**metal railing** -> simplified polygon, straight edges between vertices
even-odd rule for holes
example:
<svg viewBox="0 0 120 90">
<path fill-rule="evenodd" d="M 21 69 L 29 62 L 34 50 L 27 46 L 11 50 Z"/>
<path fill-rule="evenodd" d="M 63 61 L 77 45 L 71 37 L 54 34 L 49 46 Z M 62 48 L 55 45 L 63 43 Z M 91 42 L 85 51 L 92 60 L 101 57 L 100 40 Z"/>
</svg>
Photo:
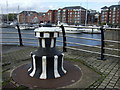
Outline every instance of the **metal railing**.
<svg viewBox="0 0 120 90">
<path fill-rule="evenodd" d="M 101 30 L 101 37 L 100 39 L 96 39 L 83 37 L 74 36 L 66 35 L 65 31 L 65 27 L 64 29 L 65 26 L 61 26 L 62 30 L 62 35 L 59 36 L 64 38 L 62 39 L 64 40 L 57 40 L 57 42 L 59 42 L 63 43 L 63 51 L 66 52 L 68 48 L 69 49 L 80 51 L 91 53 L 99 54 L 100 56 L 100 58 L 98 59 L 103 60 L 105 59 L 105 55 L 108 56 L 110 56 L 120 58 L 120 56 L 118 55 L 109 54 L 105 52 L 105 50 L 109 50 L 113 51 L 118 52 L 120 51 L 120 49 L 116 48 L 110 48 L 105 46 L 105 42 L 120 44 L 120 41 L 110 40 L 105 40 L 104 33 L 105 30 L 118 30 L 119 32 L 120 28 L 110 28 L 98 27 L 100 28 L 96 27 L 87 27 L 83 26 L 85 27 L 77 26 L 71 26 L 69 27 L 84 28 L 89 28 L 96 29 L 96 28 Z M 0 33 L 1 34 L 9 34 L 7 35 L 12 34 L 18 34 L 18 37 L 5 37 L 1 39 L 9 39 L 9 41 L 2 41 L 2 43 L 17 43 L 21 46 L 22 46 L 26 43 L 31 44 L 36 44 L 36 42 L 32 42 L 30 41 L 29 43 L 29 40 L 36 40 L 38 39 L 31 37 L 33 38 L 29 37 L 23 37 L 21 36 L 26 34 L 29 35 L 34 35 L 34 33 L 27 33 L 21 32 L 21 29 L 20 31 L 19 26 L 17 26 L 18 30 L 17 32 L 4 32 Z M 88 45 L 86 44 L 78 43 L 67 41 L 67 38 L 73 38 L 87 40 L 92 40 L 101 42 L 101 45 L 99 46 Z M 71 44 L 81 46 L 96 48 L 100 49 L 101 50 L 97 52 L 95 51 L 88 50 L 81 48 L 74 47 L 68 46 L 66 45 Z M 10 39 L 17 39 L 17 41 L 14 41 Z M 27 40 L 28 41 L 23 41 L 23 40 Z"/>
<path fill-rule="evenodd" d="M 120 49 L 112 48 L 105 47 L 105 42 L 109 42 L 119 44 L 120 42 L 120 41 L 109 40 L 105 40 L 104 33 L 105 30 L 120 30 L 120 28 L 108 28 L 101 27 L 96 29 L 98 29 L 102 30 L 101 31 L 101 39 L 95 39 L 91 38 L 79 37 L 66 35 L 65 37 L 69 37 L 73 38 L 82 39 L 93 40 L 100 41 L 101 42 L 101 46 L 99 47 L 100 46 L 95 46 L 89 45 L 78 43 L 69 42 L 65 42 L 63 43 L 69 44 L 81 45 L 84 46 L 96 48 L 100 48 L 101 50 L 101 52 L 90 51 L 88 50 L 76 48 L 65 46 L 64 47 L 66 48 L 64 49 L 69 48 L 70 49 L 82 51 L 91 53 L 100 54 L 100 58 L 97 59 L 104 60 L 105 60 L 105 54 L 107 56 L 111 56 L 115 57 L 120 58 L 120 56 L 118 55 L 109 54 L 105 53 L 105 50 L 110 50 L 119 52 L 120 50 Z M 96 28 L 92 27 L 83 27 L 86 28 L 90 28 L 95 29 L 97 28 L 95 27 Z M 66 44 L 62 44 L 64 45 Z M 77 27 L 78 29 L 78 26 Z M 81 29 L 81 26 L 80 27 Z M 59 41 L 60 43 L 60 40 Z"/>
</svg>

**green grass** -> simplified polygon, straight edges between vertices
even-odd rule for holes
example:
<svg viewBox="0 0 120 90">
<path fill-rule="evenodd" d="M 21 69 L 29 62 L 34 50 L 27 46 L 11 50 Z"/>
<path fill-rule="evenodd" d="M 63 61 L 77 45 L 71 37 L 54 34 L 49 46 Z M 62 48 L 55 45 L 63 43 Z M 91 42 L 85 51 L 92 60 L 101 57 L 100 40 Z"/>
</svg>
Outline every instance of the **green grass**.
<svg viewBox="0 0 120 90">
<path fill-rule="evenodd" d="M 3 82 L 2 81 L 2 86 L 4 86 L 8 84 L 12 79 L 13 78 L 9 78 L 9 79 Z"/>
<path fill-rule="evenodd" d="M 91 69 L 95 72 L 102 76 L 103 76 L 103 73 L 102 73 L 95 68 L 85 62 L 85 61 L 79 59 L 67 58 L 69 57 L 65 58 L 65 60 L 77 62 L 79 62 Z"/>
</svg>

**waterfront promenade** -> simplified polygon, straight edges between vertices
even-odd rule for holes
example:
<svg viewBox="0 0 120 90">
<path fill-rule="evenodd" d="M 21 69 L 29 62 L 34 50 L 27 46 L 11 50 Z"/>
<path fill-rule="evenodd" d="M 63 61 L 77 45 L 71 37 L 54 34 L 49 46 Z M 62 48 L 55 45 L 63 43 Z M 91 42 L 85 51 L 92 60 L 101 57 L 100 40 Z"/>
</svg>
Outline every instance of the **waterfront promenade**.
<svg viewBox="0 0 120 90">
<path fill-rule="evenodd" d="M 65 54 L 65 61 L 69 62 L 80 67 L 83 74 L 81 80 L 80 80 L 76 83 L 71 84 L 73 85 L 66 86 L 63 88 L 87 88 L 91 89 L 96 88 L 94 89 L 101 88 L 105 89 L 108 88 L 112 89 L 114 88 L 116 90 L 120 89 L 119 85 L 120 81 L 120 77 L 119 72 L 120 74 L 120 68 L 119 66 L 120 62 L 119 58 L 108 57 L 104 57 L 107 59 L 105 61 L 101 60 L 97 60 L 98 56 L 99 55 L 88 53 L 87 53 L 79 51 L 75 51 L 68 49 L 67 48 L 67 52 L 63 53 Z M 30 52 L 31 52 L 37 49 L 36 47 L 25 46 L 7 45 L 3 45 L 2 48 L 2 84 L 3 88 L 19 88 L 24 89 L 28 88 L 24 86 L 14 82 L 10 76 L 12 70 L 19 66 L 23 64 L 30 63 L 31 61 Z M 60 51 L 63 48 L 59 47 L 58 47 Z M 87 48 L 85 47 L 78 47 L 81 48 Z"/>
</svg>

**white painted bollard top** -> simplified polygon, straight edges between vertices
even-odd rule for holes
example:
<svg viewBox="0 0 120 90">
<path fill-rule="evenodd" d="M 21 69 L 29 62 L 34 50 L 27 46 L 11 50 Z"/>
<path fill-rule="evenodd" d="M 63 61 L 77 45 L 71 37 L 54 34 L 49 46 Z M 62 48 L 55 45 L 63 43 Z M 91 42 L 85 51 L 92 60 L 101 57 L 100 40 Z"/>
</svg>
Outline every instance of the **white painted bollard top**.
<svg viewBox="0 0 120 90">
<path fill-rule="evenodd" d="M 52 38 L 50 37 L 54 38 L 59 37 L 60 28 L 58 27 L 41 27 L 37 28 L 34 30 L 35 34 L 36 37 L 41 38 Z"/>
</svg>

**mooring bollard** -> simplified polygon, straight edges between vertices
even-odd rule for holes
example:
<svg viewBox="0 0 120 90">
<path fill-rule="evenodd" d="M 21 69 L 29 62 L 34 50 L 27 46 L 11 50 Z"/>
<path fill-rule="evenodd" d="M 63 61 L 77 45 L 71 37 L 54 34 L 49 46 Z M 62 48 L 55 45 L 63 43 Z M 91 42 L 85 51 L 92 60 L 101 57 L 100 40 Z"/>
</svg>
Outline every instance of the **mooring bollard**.
<svg viewBox="0 0 120 90">
<path fill-rule="evenodd" d="M 67 71 L 64 69 L 63 64 L 63 60 L 64 54 L 60 52 L 56 49 L 56 38 L 59 37 L 59 30 L 58 30 L 54 27 L 40 27 L 40 28 L 33 30 L 35 31 L 35 35 L 39 40 L 39 47 L 37 51 L 31 53 L 32 60 L 32 64 L 30 68 L 28 70 L 28 74 L 32 77 L 38 78 L 41 79 L 52 79 L 60 77 L 66 74 Z"/>
</svg>

